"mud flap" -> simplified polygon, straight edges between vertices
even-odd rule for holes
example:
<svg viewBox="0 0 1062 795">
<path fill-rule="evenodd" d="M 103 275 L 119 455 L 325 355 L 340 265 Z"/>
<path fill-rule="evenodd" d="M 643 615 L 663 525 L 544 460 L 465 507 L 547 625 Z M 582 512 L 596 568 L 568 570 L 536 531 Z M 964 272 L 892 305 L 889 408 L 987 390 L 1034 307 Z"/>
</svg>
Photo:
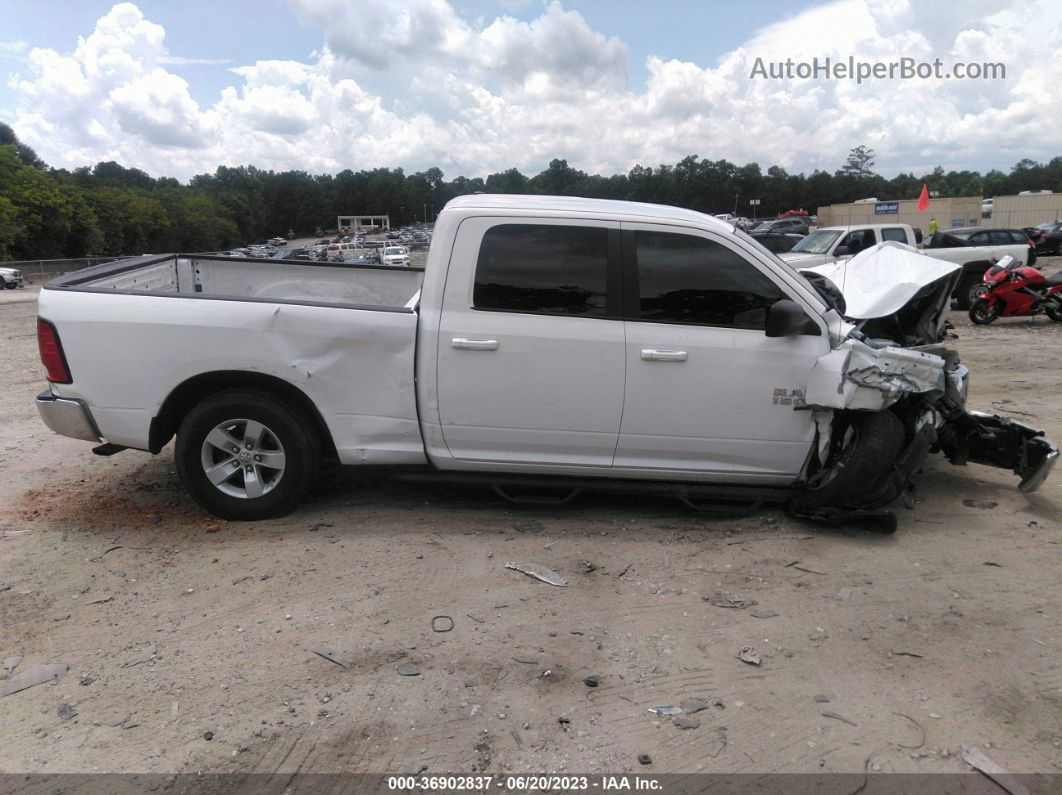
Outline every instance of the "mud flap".
<svg viewBox="0 0 1062 795">
<path fill-rule="evenodd" d="M 1023 492 L 1034 492 L 1046 479 L 1058 459 L 1058 448 L 1045 438 L 1043 430 L 1003 417 L 977 412 L 962 412 L 948 420 L 940 430 L 939 438 L 940 448 L 952 464 L 961 465 L 971 462 L 1010 470 L 1022 478 L 1018 489 Z"/>
</svg>

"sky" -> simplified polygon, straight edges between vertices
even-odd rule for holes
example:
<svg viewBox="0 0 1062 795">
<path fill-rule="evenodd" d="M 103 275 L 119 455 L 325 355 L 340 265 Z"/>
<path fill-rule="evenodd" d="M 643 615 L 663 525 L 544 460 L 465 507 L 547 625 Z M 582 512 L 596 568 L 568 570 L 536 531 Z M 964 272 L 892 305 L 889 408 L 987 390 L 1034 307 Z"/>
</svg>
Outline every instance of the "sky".
<svg viewBox="0 0 1062 795">
<path fill-rule="evenodd" d="M 153 0 L 134 2 L 5 0 L 0 35 L 0 117 L 51 166 L 71 168 L 107 160 L 182 180 L 230 164 L 319 173 L 401 166 L 409 173 L 437 165 L 448 178 L 482 176 L 514 166 L 532 176 L 558 157 L 589 173 L 624 173 L 634 166 L 674 163 L 688 155 L 780 166 L 793 173 L 839 169 L 849 149 L 863 143 L 876 151 L 876 170 L 886 176 L 933 169 L 1007 170 L 1023 157 L 1043 161 L 1062 154 L 1062 126 L 1057 120 L 1062 72 L 1062 15 L 1055 0 L 967 0 L 959 5 L 927 0 L 802 0 L 610 2 L 603 0 Z M 1005 79 L 872 79 L 862 82 L 838 77 L 761 76 L 772 63 L 826 61 L 929 62 L 939 58 L 946 73 L 957 63 L 1003 63 Z"/>
</svg>

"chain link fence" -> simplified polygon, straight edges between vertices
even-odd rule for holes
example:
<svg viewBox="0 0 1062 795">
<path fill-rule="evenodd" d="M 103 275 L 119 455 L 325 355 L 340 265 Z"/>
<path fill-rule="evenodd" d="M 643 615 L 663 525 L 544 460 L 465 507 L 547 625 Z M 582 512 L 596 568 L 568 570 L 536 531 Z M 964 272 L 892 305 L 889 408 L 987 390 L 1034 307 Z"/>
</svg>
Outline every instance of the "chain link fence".
<svg viewBox="0 0 1062 795">
<path fill-rule="evenodd" d="M 91 257 L 89 258 L 80 258 L 0 262 L 0 267 L 16 268 L 21 271 L 25 284 L 40 285 L 54 278 L 67 273 L 95 265 L 113 261 L 119 257 Z"/>
</svg>

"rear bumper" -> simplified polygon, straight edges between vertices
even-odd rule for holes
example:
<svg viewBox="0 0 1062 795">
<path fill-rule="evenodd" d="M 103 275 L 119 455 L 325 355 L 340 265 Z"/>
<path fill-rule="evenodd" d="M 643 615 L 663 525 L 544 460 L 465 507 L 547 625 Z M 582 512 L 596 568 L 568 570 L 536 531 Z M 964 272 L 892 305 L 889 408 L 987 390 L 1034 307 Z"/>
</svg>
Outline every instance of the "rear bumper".
<svg viewBox="0 0 1062 795">
<path fill-rule="evenodd" d="M 101 441 L 101 437 L 87 405 L 81 400 L 56 397 L 50 390 L 46 390 L 36 397 L 37 408 L 44 423 L 52 430 L 58 434 L 81 440 L 96 442 Z"/>
</svg>

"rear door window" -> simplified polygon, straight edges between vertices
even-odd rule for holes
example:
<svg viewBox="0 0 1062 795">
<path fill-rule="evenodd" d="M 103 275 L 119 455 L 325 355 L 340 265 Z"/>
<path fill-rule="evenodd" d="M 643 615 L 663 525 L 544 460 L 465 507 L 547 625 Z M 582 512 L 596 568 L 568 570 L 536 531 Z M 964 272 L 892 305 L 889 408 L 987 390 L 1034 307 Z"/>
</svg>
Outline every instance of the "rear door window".
<svg viewBox="0 0 1062 795">
<path fill-rule="evenodd" d="M 894 241 L 903 243 L 907 243 L 907 234 L 905 229 L 896 227 L 898 228 L 888 228 L 882 229 L 881 233 L 883 241 Z"/>
<path fill-rule="evenodd" d="M 779 287 L 739 254 L 714 241 L 690 235 L 659 232 L 635 231 L 634 242 L 639 301 L 638 306 L 639 316 L 629 319 L 650 322 L 764 330 L 766 321 L 767 309 L 783 296 Z"/>
<path fill-rule="evenodd" d="M 477 309 L 525 313 L 595 317 L 606 317 L 606 287 L 608 263 L 608 229 L 603 227 L 526 224 L 501 224 L 487 229 L 482 240 L 477 263 L 472 305 Z"/>
</svg>

